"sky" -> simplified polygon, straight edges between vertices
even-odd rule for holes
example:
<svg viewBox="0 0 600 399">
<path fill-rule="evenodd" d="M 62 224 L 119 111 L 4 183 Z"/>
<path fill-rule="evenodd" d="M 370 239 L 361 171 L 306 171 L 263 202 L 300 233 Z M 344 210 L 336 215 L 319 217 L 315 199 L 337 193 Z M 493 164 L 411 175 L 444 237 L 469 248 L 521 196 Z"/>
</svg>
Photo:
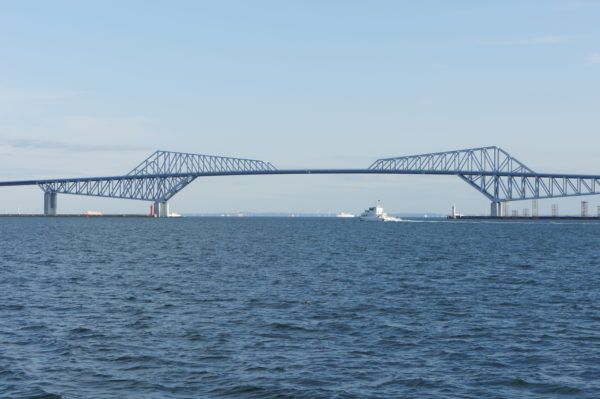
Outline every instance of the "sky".
<svg viewBox="0 0 600 399">
<path fill-rule="evenodd" d="M 539 172 L 600 174 L 600 0 L 408 1 L 309 1 L 34 1 L 0 0 L 0 181 L 42 178 L 123 175 L 157 149 L 258 159 L 270 162 L 279 168 L 362 168 L 379 158 L 496 145 Z M 170 200 L 172 209 L 178 213 L 247 212 L 359 212 L 380 199 L 389 213 L 448 213 L 453 203 L 464 213 L 487 213 L 489 200 L 456 177 L 331 175 L 327 176 L 264 176 L 206 178 L 197 180 Z M 59 195 L 59 212 L 76 213 L 91 210 L 113 213 L 144 213 L 149 202 Z M 39 187 L 1 187 L 0 212 L 41 213 L 44 199 Z M 552 203 L 558 204 L 562 213 L 576 213 L 583 198 L 595 210 L 600 196 L 540 201 L 540 213 L 549 213 Z M 530 202 L 513 202 L 511 209 L 531 208 Z"/>
</svg>

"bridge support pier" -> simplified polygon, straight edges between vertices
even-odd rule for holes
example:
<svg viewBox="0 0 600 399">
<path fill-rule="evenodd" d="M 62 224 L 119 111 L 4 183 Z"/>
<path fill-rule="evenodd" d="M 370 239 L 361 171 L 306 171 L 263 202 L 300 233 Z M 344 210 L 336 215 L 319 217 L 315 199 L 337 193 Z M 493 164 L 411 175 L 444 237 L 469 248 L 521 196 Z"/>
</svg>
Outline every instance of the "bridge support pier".
<svg viewBox="0 0 600 399">
<path fill-rule="evenodd" d="M 169 205 L 167 201 L 158 201 L 154 203 L 154 216 L 160 218 L 169 216 Z"/>
<path fill-rule="evenodd" d="M 490 211 L 490 216 L 495 217 L 500 217 L 505 216 L 503 212 L 502 202 L 498 201 L 493 201 L 495 202 L 491 202 Z"/>
<path fill-rule="evenodd" d="M 45 192 L 44 197 L 44 215 L 49 216 L 56 215 L 57 213 L 57 195 L 58 194 L 54 193 Z"/>
</svg>

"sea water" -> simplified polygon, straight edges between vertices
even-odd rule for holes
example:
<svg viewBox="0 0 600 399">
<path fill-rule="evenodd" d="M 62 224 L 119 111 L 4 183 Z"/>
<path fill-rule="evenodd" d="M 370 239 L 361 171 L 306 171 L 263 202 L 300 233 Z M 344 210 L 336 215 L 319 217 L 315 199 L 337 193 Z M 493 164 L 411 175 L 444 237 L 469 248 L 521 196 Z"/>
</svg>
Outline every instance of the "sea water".
<svg viewBox="0 0 600 399">
<path fill-rule="evenodd" d="M 362 223 L 354 219 L 316 218 L 204 218 L 153 219 L 79 218 L 0 218 L 0 398 L 564 398 L 600 398 L 600 222 L 548 222 L 426 221 L 391 223 Z"/>
</svg>

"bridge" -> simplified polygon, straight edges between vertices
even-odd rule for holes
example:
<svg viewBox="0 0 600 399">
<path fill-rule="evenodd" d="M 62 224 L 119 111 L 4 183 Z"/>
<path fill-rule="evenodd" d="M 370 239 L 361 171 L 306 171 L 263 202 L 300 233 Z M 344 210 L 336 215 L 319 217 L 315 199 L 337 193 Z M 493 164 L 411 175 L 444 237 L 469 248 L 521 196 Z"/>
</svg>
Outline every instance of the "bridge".
<svg viewBox="0 0 600 399">
<path fill-rule="evenodd" d="M 366 168 L 350 169 L 278 169 L 270 163 L 258 160 L 165 151 L 156 151 L 127 174 L 114 176 L 26 180 L 0 182 L 0 186 L 38 185 L 44 192 L 44 215 L 57 215 L 57 194 L 66 194 L 150 201 L 154 202 L 155 217 L 166 217 L 169 213 L 168 201 L 175 195 L 198 177 L 221 176 L 313 174 L 399 174 L 422 175 L 455 175 L 489 199 L 491 216 L 504 216 L 502 203 L 510 201 L 578 196 L 600 194 L 600 175 L 587 175 L 552 173 L 537 173 L 499 147 L 491 146 L 459 150 L 379 159 Z"/>
</svg>

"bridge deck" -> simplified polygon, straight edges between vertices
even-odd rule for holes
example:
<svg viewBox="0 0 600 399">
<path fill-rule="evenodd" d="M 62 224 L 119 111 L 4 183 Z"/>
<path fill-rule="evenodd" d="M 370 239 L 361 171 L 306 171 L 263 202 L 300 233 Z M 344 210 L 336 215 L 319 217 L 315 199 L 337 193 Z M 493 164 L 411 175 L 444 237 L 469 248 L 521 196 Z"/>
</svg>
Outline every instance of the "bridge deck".
<svg viewBox="0 0 600 399">
<path fill-rule="evenodd" d="M 100 176 L 96 177 L 63 178 L 10 181 L 0 182 L 0 186 L 17 186 L 62 183 L 94 181 L 131 180 L 158 178 L 203 177 L 220 176 L 276 175 L 321 174 L 394 174 L 417 175 L 443 175 L 484 176 L 519 177 L 546 178 L 551 178 L 558 179 L 562 178 L 571 179 L 596 179 L 600 180 L 600 175 L 552 173 L 505 172 L 466 171 L 458 170 L 389 170 L 367 169 L 281 169 L 279 170 L 249 171 L 196 172 L 194 173 L 170 173 L 135 175 Z"/>
<path fill-rule="evenodd" d="M 550 198 L 600 194 L 600 174 L 537 173 L 499 147 L 492 146 L 469 149 L 378 159 L 366 168 L 340 169 L 278 169 L 271 163 L 258 160 L 165 151 L 156 151 L 125 175 L 68 178 L 36 179 L 0 182 L 0 187 L 37 185 L 45 192 L 45 203 L 52 212 L 55 208 L 57 194 L 68 194 L 141 200 L 165 203 L 198 177 L 225 176 L 329 174 L 410 175 L 436 175 L 457 176 L 490 200 L 496 208 L 500 202 L 519 200 Z"/>
</svg>

